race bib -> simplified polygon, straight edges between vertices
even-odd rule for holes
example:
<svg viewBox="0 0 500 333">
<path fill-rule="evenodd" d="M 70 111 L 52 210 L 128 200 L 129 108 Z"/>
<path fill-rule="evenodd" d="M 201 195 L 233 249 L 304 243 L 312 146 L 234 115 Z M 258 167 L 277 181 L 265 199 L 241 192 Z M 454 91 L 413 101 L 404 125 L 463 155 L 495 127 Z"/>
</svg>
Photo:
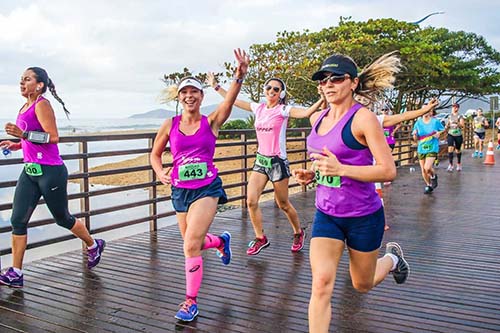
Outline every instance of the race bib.
<svg viewBox="0 0 500 333">
<path fill-rule="evenodd" d="M 422 149 L 422 150 L 426 151 L 430 151 L 432 147 L 432 145 L 428 143 L 424 143 L 424 145 L 423 143 L 421 147 Z"/>
<path fill-rule="evenodd" d="M 206 177 L 207 173 L 207 166 L 206 162 L 201 162 L 203 163 L 195 163 L 187 164 L 179 166 L 179 179 L 182 181 L 186 181 L 198 179 L 203 179 Z"/>
<path fill-rule="evenodd" d="M 390 135 L 390 131 L 388 130 L 384 130 L 384 135 L 385 137 L 389 137 Z"/>
<path fill-rule="evenodd" d="M 449 133 L 452 135 L 456 135 L 456 136 L 461 134 L 461 132 L 459 128 L 453 128 L 455 129 L 451 129 Z"/>
<path fill-rule="evenodd" d="M 272 157 L 267 157 L 257 153 L 256 158 L 256 163 L 257 165 L 262 167 L 271 168 L 272 166 Z"/>
<path fill-rule="evenodd" d="M 39 176 L 43 175 L 42 169 L 40 164 L 36 163 L 25 163 L 24 165 L 25 173 L 31 176 Z"/>
<path fill-rule="evenodd" d="M 317 170 L 316 169 L 315 175 L 315 179 L 317 184 L 320 184 L 329 187 L 336 188 L 340 188 L 341 184 L 340 176 L 329 176 L 321 175 L 321 173 Z"/>
</svg>

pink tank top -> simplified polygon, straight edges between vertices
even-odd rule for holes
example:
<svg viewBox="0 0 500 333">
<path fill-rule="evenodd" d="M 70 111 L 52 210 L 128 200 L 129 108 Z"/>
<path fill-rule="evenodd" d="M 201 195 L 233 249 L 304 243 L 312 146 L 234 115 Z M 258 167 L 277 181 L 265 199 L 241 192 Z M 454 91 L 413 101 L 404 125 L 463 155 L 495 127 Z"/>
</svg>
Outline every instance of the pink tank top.
<svg viewBox="0 0 500 333">
<path fill-rule="evenodd" d="M 173 158 L 173 169 L 171 175 L 172 185 L 179 188 L 190 189 L 197 189 L 209 184 L 217 177 L 218 171 L 213 162 L 213 158 L 215 151 L 216 137 L 213 133 L 206 116 L 202 116 L 200 123 L 200 128 L 192 135 L 186 135 L 181 132 L 179 126 L 182 115 L 172 118 L 172 126 L 169 135 L 170 147 Z"/>
<path fill-rule="evenodd" d="M 42 144 L 33 143 L 24 139 L 21 139 L 21 144 L 25 163 L 36 163 L 44 165 L 62 165 L 63 161 L 60 156 L 57 144 L 50 143 Z M 35 107 L 38 102 L 46 99 L 42 96 L 40 96 L 35 103 L 28 108 L 25 112 L 18 114 L 16 124 L 22 131 L 44 131 L 35 113 Z"/>
<path fill-rule="evenodd" d="M 286 146 L 286 134 L 287 124 L 291 107 L 279 104 L 269 110 L 266 106 L 266 103 L 251 103 L 251 108 L 255 116 L 255 120 L 254 124 L 258 143 L 258 153 L 267 156 L 278 156 L 283 159 L 287 159 Z"/>
</svg>

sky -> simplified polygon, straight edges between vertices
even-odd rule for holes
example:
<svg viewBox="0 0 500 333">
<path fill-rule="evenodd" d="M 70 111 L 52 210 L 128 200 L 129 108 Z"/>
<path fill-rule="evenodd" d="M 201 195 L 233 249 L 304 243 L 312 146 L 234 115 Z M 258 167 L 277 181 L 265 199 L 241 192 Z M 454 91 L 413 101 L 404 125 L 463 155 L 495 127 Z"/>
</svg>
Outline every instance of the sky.
<svg viewBox="0 0 500 333">
<path fill-rule="evenodd" d="M 155 0 L 132 1 L 126 0 L 38 0 L 0 0 L 0 73 L 1 119 L 14 119 L 18 110 L 25 101 L 19 92 L 19 79 L 26 67 L 37 66 L 45 68 L 56 86 L 59 95 L 65 102 L 73 118 L 122 118 L 160 108 L 170 108 L 157 102 L 157 98 L 164 84 L 160 79 L 166 73 L 177 72 L 186 67 L 195 72 L 222 71 L 222 63 L 234 60 L 232 50 L 237 47 L 247 49 L 253 44 L 274 42 L 279 31 L 319 31 L 324 28 L 338 25 L 339 18 L 351 16 L 354 21 L 365 21 L 371 18 L 391 18 L 413 22 L 431 13 L 441 11 L 446 13 L 429 17 L 420 26 L 443 27 L 453 31 L 462 30 L 482 35 L 495 50 L 500 50 L 500 27 L 498 19 L 500 4 L 498 0 L 455 1 L 425 0 L 416 1 L 362 0 L 329 1 L 325 0 L 203 0 L 177 1 Z M 204 105 L 220 102 L 220 97 L 207 90 Z M 64 117 L 64 113 L 55 100 L 51 100 L 57 116 Z"/>
</svg>

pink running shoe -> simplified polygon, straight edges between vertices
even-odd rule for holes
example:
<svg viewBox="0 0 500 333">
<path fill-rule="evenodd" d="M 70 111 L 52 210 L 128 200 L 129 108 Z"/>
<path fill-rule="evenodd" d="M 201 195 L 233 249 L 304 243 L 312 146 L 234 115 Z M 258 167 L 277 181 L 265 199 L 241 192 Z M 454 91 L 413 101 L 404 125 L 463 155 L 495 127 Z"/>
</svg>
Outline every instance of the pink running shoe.
<svg viewBox="0 0 500 333">
<path fill-rule="evenodd" d="M 263 249 L 269 246 L 270 242 L 269 241 L 265 235 L 264 234 L 262 238 L 255 238 L 251 243 L 250 241 L 249 246 L 247 250 L 247 255 L 257 255 Z"/>
<path fill-rule="evenodd" d="M 301 232 L 297 234 L 294 234 L 292 248 L 291 246 L 291 251 L 294 253 L 296 253 L 300 251 L 303 248 L 304 244 L 305 237 L 305 233 L 303 229 L 301 229 Z"/>
</svg>

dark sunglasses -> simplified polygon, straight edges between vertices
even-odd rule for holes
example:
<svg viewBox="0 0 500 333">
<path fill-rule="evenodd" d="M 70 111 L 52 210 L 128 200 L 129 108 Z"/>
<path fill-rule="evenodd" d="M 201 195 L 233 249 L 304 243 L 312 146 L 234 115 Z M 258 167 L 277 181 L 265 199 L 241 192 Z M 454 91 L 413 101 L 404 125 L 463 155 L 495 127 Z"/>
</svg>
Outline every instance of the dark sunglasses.
<svg viewBox="0 0 500 333">
<path fill-rule="evenodd" d="M 348 78 L 349 78 L 349 75 L 345 74 L 344 75 L 338 76 L 331 75 L 331 76 L 326 77 L 319 81 L 319 84 L 322 85 L 326 85 L 328 81 L 329 82 L 335 84 L 339 84 L 343 82 Z"/>
<path fill-rule="evenodd" d="M 275 86 L 267 85 L 266 84 L 265 89 L 266 91 L 270 91 L 268 90 L 273 89 L 273 91 L 277 93 L 278 92 L 282 89 L 280 88 Z"/>
</svg>

